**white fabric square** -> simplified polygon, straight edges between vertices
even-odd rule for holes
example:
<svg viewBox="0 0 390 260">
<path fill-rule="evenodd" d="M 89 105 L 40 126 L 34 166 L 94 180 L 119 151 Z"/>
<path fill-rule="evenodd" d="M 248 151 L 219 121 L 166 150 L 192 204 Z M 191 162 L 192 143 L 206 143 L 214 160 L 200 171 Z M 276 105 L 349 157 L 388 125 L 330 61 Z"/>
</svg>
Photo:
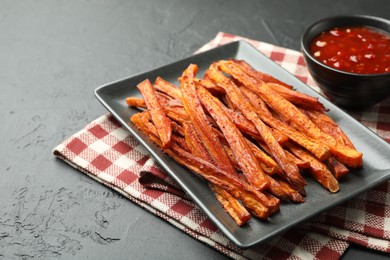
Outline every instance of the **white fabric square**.
<svg viewBox="0 0 390 260">
<path fill-rule="evenodd" d="M 89 148 L 94 150 L 95 151 L 99 153 L 102 153 L 106 151 L 111 148 L 111 147 L 104 142 L 100 140 L 98 140 L 96 141 L 89 146 Z"/>
<path fill-rule="evenodd" d="M 169 207 L 165 204 L 157 200 L 153 200 L 150 204 L 154 207 L 161 211 L 161 212 L 165 213 L 171 208 Z"/>
<path fill-rule="evenodd" d="M 331 226 L 330 228 L 330 232 L 335 233 L 339 235 L 345 237 L 343 238 L 348 238 L 350 235 L 350 231 L 345 229 L 342 229 L 337 227 Z"/>
<path fill-rule="evenodd" d="M 109 133 L 111 134 L 111 135 L 115 137 L 120 141 L 124 140 L 125 138 L 129 136 L 129 132 L 127 131 L 123 128 L 118 128 L 113 131 Z"/>
<path fill-rule="evenodd" d="M 104 172 L 101 172 L 98 176 L 98 178 L 110 183 L 115 179 L 115 177 L 111 175 Z"/>
<path fill-rule="evenodd" d="M 130 186 L 127 186 L 124 190 L 126 193 L 136 198 L 139 198 L 141 194 L 141 192 L 133 187 L 129 185 Z"/>
<path fill-rule="evenodd" d="M 378 247 L 387 248 L 389 247 L 389 242 L 385 240 L 373 238 L 374 237 L 368 237 L 368 244 L 370 244 Z"/>
<path fill-rule="evenodd" d="M 346 220 L 354 222 L 361 224 L 365 224 L 365 217 L 366 213 L 363 211 L 355 209 L 348 209 L 346 212 Z"/>
<path fill-rule="evenodd" d="M 91 162 L 87 161 L 84 159 L 78 156 L 77 156 L 73 159 L 73 163 L 83 168 L 86 168 L 90 163 Z"/>
<path fill-rule="evenodd" d="M 135 162 L 135 161 L 126 156 L 120 156 L 116 161 L 115 159 L 114 164 L 120 167 L 120 168 L 127 169 L 136 163 Z"/>
</svg>

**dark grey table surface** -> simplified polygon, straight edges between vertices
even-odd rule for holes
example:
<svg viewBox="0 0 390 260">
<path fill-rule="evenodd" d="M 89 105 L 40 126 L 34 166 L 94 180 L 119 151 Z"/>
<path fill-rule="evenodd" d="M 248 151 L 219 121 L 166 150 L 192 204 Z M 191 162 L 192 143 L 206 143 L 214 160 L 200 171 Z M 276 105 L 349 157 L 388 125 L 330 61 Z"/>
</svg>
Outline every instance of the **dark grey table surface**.
<svg viewBox="0 0 390 260">
<path fill-rule="evenodd" d="M 227 258 L 213 249 L 194 239 L 107 188 L 80 173 L 54 157 L 52 151 L 54 147 L 106 111 L 94 97 L 93 90 L 100 85 L 163 65 L 187 56 L 210 40 L 220 31 L 232 33 L 298 50 L 300 37 L 304 29 L 313 22 L 323 17 L 340 14 L 366 14 L 390 18 L 389 1 L 293 1 L 189 1 L 121 1 L 117 0 L 77 1 L 6 1 L 0 0 L 0 123 L 1 144 L 0 149 L 0 259 L 223 259 Z M 343 259 L 385 259 L 386 255 L 351 245 Z"/>
</svg>

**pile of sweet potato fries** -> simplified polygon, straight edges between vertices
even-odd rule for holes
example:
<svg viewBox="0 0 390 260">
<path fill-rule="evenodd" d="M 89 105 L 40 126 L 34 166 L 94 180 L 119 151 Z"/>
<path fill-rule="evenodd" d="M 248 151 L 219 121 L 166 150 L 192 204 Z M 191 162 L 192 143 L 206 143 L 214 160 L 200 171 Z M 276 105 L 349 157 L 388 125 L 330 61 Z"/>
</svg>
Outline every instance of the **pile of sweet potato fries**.
<svg viewBox="0 0 390 260">
<path fill-rule="evenodd" d="M 243 225 L 250 220 L 251 214 L 263 220 L 280 210 L 280 199 L 297 203 L 304 203 L 306 181 L 304 176 L 309 174 L 325 188 L 333 193 L 339 190 L 338 179 L 348 173 L 350 168 L 362 167 L 362 153 L 357 151 L 347 136 L 340 128 L 326 113 L 326 108 L 315 98 L 296 91 L 290 86 L 269 75 L 257 71 L 243 60 L 220 60 L 210 65 L 202 79 L 196 77 L 198 67 L 194 64 L 189 65 L 180 78 L 180 88 L 158 77 L 153 84 L 147 79 L 137 85 L 144 99 L 130 96 L 125 100 L 129 106 L 140 108 L 140 112 L 133 115 L 130 121 L 172 158 L 207 180 L 217 199 L 238 225 Z"/>
</svg>

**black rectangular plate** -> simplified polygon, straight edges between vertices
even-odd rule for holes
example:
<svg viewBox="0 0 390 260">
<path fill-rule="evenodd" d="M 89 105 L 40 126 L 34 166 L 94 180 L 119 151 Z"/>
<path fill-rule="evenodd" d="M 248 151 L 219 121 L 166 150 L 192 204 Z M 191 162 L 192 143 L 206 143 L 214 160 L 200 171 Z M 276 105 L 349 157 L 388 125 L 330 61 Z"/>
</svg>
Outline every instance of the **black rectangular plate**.
<svg viewBox="0 0 390 260">
<path fill-rule="evenodd" d="M 179 184 L 220 229 L 224 234 L 238 246 L 244 248 L 250 247 L 266 240 L 331 207 L 350 199 L 360 193 L 369 189 L 390 178 L 390 145 L 371 131 L 317 93 L 284 69 L 265 56 L 251 45 L 245 42 L 239 41 L 202 53 L 190 57 L 154 70 L 107 84 L 96 89 L 95 94 L 99 101 L 113 114 L 116 119 L 140 141 L 168 174 L 174 178 Z M 271 217 L 267 222 L 252 218 L 250 222 L 242 227 L 238 227 L 228 214 L 221 208 L 205 182 L 178 164 L 166 155 L 133 125 L 129 121 L 129 117 L 140 110 L 127 107 L 125 100 L 127 96 L 141 96 L 136 85 L 147 78 L 153 82 L 158 75 L 179 86 L 177 78 L 190 63 L 198 64 L 199 68 L 198 77 L 202 77 L 204 72 L 213 61 L 232 58 L 245 60 L 257 69 L 273 76 L 293 86 L 299 91 L 318 98 L 326 107 L 330 109 L 329 114 L 342 128 L 352 140 L 358 150 L 364 153 L 364 165 L 363 169 L 353 170 L 340 183 L 340 191 L 334 194 L 329 193 L 312 179 L 308 178 L 306 202 L 301 204 L 282 203 L 280 212 Z"/>
</svg>

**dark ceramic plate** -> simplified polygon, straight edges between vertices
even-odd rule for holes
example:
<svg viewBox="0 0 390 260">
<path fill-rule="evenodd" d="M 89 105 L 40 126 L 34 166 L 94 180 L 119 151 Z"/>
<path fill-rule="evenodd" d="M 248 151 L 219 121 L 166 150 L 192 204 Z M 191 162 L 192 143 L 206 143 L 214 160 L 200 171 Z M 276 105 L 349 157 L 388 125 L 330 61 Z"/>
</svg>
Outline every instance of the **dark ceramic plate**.
<svg viewBox="0 0 390 260">
<path fill-rule="evenodd" d="M 264 241 L 331 207 L 350 199 L 360 193 L 390 178 L 390 145 L 340 109 L 325 99 L 288 72 L 262 54 L 247 42 L 235 42 L 206 52 L 198 54 L 163 67 L 144 73 L 101 86 L 95 90 L 95 94 L 101 103 L 114 115 L 116 119 L 136 137 L 148 150 L 157 161 L 181 186 L 227 237 L 240 247 L 246 248 Z M 314 181 L 308 177 L 306 202 L 301 204 L 282 203 L 280 212 L 271 217 L 268 221 L 261 221 L 253 217 L 250 222 L 242 227 L 238 227 L 228 214 L 222 209 L 207 186 L 206 182 L 179 165 L 169 157 L 161 152 L 159 148 L 151 142 L 129 122 L 130 116 L 138 111 L 127 106 L 124 98 L 130 96 L 140 96 L 136 85 L 148 77 L 152 82 L 157 76 L 161 76 L 167 80 L 176 83 L 181 73 L 190 63 L 196 63 L 199 67 L 198 77 L 202 77 L 205 70 L 213 61 L 230 58 L 244 59 L 257 69 L 269 74 L 293 86 L 298 90 L 319 98 L 324 105 L 330 109 L 329 114 L 346 132 L 359 150 L 364 153 L 364 169 L 354 170 L 341 181 L 339 193 L 333 194 L 328 192 Z"/>
</svg>

